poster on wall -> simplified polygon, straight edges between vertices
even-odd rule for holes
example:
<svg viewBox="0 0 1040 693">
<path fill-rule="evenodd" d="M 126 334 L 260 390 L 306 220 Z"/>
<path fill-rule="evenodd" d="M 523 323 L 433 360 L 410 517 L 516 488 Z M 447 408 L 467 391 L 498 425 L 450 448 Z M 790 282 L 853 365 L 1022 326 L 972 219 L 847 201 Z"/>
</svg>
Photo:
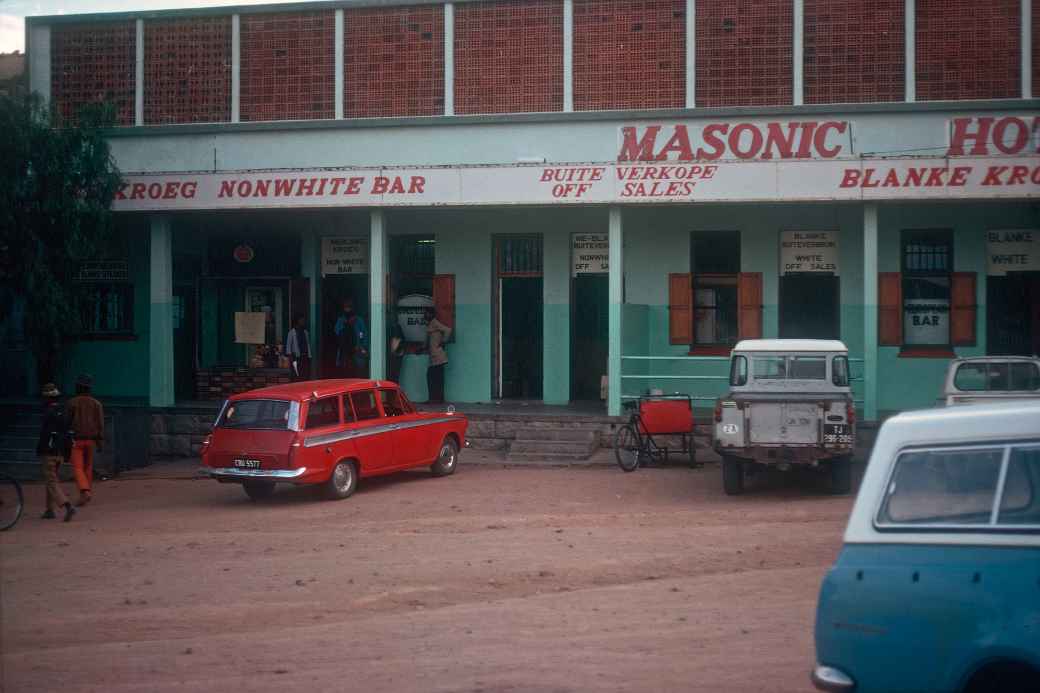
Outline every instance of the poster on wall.
<svg viewBox="0 0 1040 693">
<path fill-rule="evenodd" d="M 991 276 L 1003 276 L 1010 272 L 1040 271 L 1040 228 L 1029 230 L 991 230 L 986 232 L 987 248 L 987 274 Z"/>
<path fill-rule="evenodd" d="M 596 274 L 609 273 L 609 239 L 608 234 L 572 234 L 572 276 L 587 274 Z"/>
<path fill-rule="evenodd" d="M 235 342 L 242 344 L 266 344 L 267 313 L 263 312 L 255 312 L 235 311 Z"/>
<path fill-rule="evenodd" d="M 835 275 L 839 273 L 837 231 L 781 231 L 780 274 L 824 273 Z"/>
<path fill-rule="evenodd" d="M 322 241 L 321 266 L 322 275 L 369 274 L 369 243 L 367 238 L 355 237 L 324 237 Z"/>
</svg>

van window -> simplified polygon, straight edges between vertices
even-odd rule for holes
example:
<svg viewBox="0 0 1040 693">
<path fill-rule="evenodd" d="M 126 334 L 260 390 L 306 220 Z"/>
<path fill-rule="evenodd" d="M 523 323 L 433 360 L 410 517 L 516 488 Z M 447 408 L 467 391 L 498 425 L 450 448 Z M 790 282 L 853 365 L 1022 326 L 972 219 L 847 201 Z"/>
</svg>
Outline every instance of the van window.
<svg viewBox="0 0 1040 693">
<path fill-rule="evenodd" d="M 389 389 L 380 389 L 380 397 L 383 409 L 384 415 L 388 417 L 400 416 L 404 414 L 405 410 L 397 390 Z"/>
<path fill-rule="evenodd" d="M 306 422 L 306 429 L 312 429 L 339 423 L 339 410 L 337 397 L 327 397 L 310 402 Z"/>
<path fill-rule="evenodd" d="M 746 385 L 748 377 L 747 357 L 741 355 L 733 356 L 731 364 L 730 383 L 731 386 L 741 386 Z"/>
<path fill-rule="evenodd" d="M 1017 391 L 1033 391 L 1040 390 L 1040 370 L 1036 363 L 1028 362 L 1012 362 L 1010 365 L 1010 389 Z"/>
<path fill-rule="evenodd" d="M 962 391 L 983 391 L 986 389 L 987 377 L 987 363 L 966 363 L 959 366 L 955 374 L 954 381 L 955 388 Z"/>
<path fill-rule="evenodd" d="M 380 418 L 380 414 L 376 404 L 375 393 L 370 390 L 351 393 L 351 400 L 357 420 L 361 421 Z"/>
<path fill-rule="evenodd" d="M 849 386 L 849 364 L 846 356 L 835 356 L 832 361 L 832 381 L 835 386 L 841 387 L 845 387 Z"/>
<path fill-rule="evenodd" d="M 1013 449 L 1010 456 L 1004 489 L 997 521 L 1001 525 L 1040 525 L 1040 460 L 1040 447 Z"/>
<path fill-rule="evenodd" d="M 1034 362 L 1011 362 L 994 362 L 967 363 L 959 365 L 953 379 L 955 388 L 961 391 L 1035 391 L 1040 389 L 1040 370 Z"/>
<path fill-rule="evenodd" d="M 1002 448 L 917 451 L 902 453 L 897 460 L 878 518 L 878 524 L 949 525 L 985 525 L 990 523 L 1004 452 Z"/>
<path fill-rule="evenodd" d="M 290 407 L 290 402 L 277 400 L 242 400 L 229 403 L 225 409 L 218 426 L 222 428 L 261 429 L 274 430 L 285 430 L 289 429 Z"/>
</svg>

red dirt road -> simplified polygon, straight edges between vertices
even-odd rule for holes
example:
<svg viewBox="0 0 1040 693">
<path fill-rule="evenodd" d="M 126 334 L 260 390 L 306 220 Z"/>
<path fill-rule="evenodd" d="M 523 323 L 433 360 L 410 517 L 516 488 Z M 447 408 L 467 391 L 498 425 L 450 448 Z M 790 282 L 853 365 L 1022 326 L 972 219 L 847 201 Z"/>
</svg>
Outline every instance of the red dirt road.
<svg viewBox="0 0 1040 693">
<path fill-rule="evenodd" d="M 838 552 L 851 497 L 832 498 L 787 481 L 733 500 L 722 495 L 719 469 L 644 469 L 628 475 L 609 467 L 529 469 L 464 464 L 455 476 L 439 480 L 419 471 L 363 483 L 355 497 L 341 503 L 318 500 L 311 489 L 289 489 L 262 506 L 248 501 L 239 488 L 206 480 L 129 479 L 100 483 L 95 502 L 69 524 L 38 520 L 43 488 L 28 487 L 29 507 L 19 527 L 0 536 L 2 691 L 13 691 L 487 691 L 806 691 L 813 657 L 812 625 L 819 580 Z"/>
</svg>

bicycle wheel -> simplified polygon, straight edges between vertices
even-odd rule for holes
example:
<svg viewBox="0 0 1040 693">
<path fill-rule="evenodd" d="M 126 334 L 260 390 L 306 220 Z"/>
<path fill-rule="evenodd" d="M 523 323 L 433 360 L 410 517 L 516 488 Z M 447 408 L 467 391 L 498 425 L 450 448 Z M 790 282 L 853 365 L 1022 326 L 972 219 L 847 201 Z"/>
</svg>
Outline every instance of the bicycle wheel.
<svg viewBox="0 0 1040 693">
<path fill-rule="evenodd" d="M 621 427 L 616 433 L 614 450 L 617 462 L 621 469 L 626 472 L 632 472 L 638 467 L 643 456 L 641 441 L 635 428 L 631 423 Z"/>
<path fill-rule="evenodd" d="M 15 479 L 0 475 L 0 531 L 6 531 L 15 525 L 20 518 L 23 510 L 23 496 L 21 486 Z"/>
</svg>

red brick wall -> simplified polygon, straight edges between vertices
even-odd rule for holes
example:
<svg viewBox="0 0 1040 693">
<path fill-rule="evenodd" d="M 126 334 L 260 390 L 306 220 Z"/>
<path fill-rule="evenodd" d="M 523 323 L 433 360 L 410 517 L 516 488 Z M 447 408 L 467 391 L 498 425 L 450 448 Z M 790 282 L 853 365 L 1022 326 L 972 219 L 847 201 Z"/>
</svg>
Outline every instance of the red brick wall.
<svg viewBox="0 0 1040 693">
<path fill-rule="evenodd" d="M 902 101 L 905 96 L 905 0 L 872 0 L 868 3 L 861 0 L 804 0 L 804 103 L 853 103 Z"/>
<path fill-rule="evenodd" d="M 241 71 L 240 116 L 242 121 L 254 121 L 333 118 L 335 114 L 335 13 L 330 11 L 304 13 L 243 15 L 241 19 Z"/>
<path fill-rule="evenodd" d="M 986 3 L 975 0 L 917 0 L 916 33 L 916 76 L 917 100 L 1012 98 L 1020 95 L 1020 15 L 1019 0 L 990 0 Z"/>
<path fill-rule="evenodd" d="M 696 10 L 696 103 L 697 107 L 772 105 L 792 104 L 793 54 L 793 0 L 729 0 L 725 2 L 698 3 Z"/>
<path fill-rule="evenodd" d="M 417 116 L 444 114 L 444 15 L 442 6 L 358 9 L 345 11 L 345 66 L 344 113 L 347 118 L 364 117 Z"/>
<path fill-rule="evenodd" d="M 231 85 L 231 21 L 229 17 L 195 18 L 145 21 L 145 69 L 144 118 L 146 124 L 212 122 L 230 121 Z"/>
<path fill-rule="evenodd" d="M 636 109 L 682 107 L 685 102 L 685 0 L 574 0 L 574 110 Z"/>
<path fill-rule="evenodd" d="M 563 3 L 558 0 L 512 0 L 514 1 L 460 3 L 455 5 L 455 113 L 462 114 L 561 111 L 563 98 L 563 32 Z"/>
<path fill-rule="evenodd" d="M 115 105 L 117 124 L 134 125 L 135 94 L 136 30 L 134 21 L 121 22 L 75 25 L 57 25 L 53 27 L 51 42 L 51 98 L 61 122 L 74 122 L 81 106 L 93 102 L 107 101 Z"/>
</svg>

